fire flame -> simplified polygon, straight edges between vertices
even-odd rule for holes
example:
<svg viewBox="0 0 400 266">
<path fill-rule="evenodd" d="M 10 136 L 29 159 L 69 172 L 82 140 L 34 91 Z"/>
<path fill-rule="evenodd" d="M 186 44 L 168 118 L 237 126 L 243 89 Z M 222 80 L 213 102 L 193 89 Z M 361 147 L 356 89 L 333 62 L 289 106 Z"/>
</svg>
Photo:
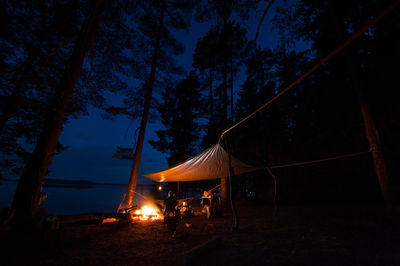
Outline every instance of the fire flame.
<svg viewBox="0 0 400 266">
<path fill-rule="evenodd" d="M 141 209 L 135 211 L 132 217 L 136 220 L 154 220 L 161 219 L 160 211 L 156 208 L 152 206 L 148 205 L 146 205 L 141 208 Z"/>
</svg>

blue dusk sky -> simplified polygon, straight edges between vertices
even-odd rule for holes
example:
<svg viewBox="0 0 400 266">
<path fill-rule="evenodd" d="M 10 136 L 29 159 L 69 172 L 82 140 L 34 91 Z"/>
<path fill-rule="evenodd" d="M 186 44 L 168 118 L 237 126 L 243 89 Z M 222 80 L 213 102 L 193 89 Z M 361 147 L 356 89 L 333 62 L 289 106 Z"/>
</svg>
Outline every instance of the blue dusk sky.
<svg viewBox="0 0 400 266">
<path fill-rule="evenodd" d="M 72 120 L 64 126 L 64 130 L 60 138 L 61 144 L 69 146 L 69 149 L 54 157 L 50 170 L 49 178 L 64 179 L 83 179 L 97 182 L 127 184 L 129 180 L 132 162 L 127 160 L 112 158 L 117 146 L 126 147 L 132 147 L 135 142 L 133 135 L 140 121 L 131 121 L 121 115 L 112 120 L 103 120 L 100 116 L 100 111 L 95 109 L 89 109 L 89 116 L 80 117 L 76 120 Z M 145 138 L 139 173 L 143 174 L 158 171 L 169 167 L 164 155 L 153 149 L 147 140 L 157 139 L 156 131 L 163 127 L 159 121 L 155 123 L 147 125 Z M 176 32 L 176 36 L 185 46 L 185 53 L 175 59 L 189 72 L 192 68 L 192 55 L 196 46 L 196 42 L 207 32 L 212 22 L 206 23 L 197 23 L 193 22 L 191 27 L 188 31 Z M 275 48 L 279 41 L 277 32 L 272 27 L 270 21 L 275 11 L 273 6 L 269 11 L 262 24 L 257 42 L 262 47 Z M 252 14 L 244 27 L 248 30 L 248 39 L 254 39 L 258 24 L 261 18 L 264 6 L 260 6 L 260 12 Z M 237 92 L 243 82 L 243 75 L 239 75 L 234 84 Z M 138 183 L 149 182 L 147 178 L 141 176 Z"/>
</svg>

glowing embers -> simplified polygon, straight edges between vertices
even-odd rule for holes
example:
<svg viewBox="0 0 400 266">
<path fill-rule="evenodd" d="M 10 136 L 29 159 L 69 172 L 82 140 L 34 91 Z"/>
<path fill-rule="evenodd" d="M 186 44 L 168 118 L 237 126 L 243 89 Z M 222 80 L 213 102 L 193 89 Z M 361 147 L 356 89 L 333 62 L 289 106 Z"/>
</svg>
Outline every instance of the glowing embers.
<svg viewBox="0 0 400 266">
<path fill-rule="evenodd" d="M 156 207 L 149 205 L 144 205 L 139 209 L 135 211 L 131 214 L 133 220 L 150 221 L 162 219 L 162 216 L 159 209 Z"/>
</svg>

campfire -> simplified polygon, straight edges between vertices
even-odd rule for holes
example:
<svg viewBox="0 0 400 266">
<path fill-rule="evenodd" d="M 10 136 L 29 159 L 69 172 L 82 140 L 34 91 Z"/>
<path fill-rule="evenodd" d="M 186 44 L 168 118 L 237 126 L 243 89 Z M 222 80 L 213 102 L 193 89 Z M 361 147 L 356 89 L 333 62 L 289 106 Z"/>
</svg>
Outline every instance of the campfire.
<svg viewBox="0 0 400 266">
<path fill-rule="evenodd" d="M 132 217 L 132 219 L 137 220 L 145 221 L 152 220 L 157 220 L 162 218 L 161 212 L 160 211 L 157 207 L 149 205 L 144 205 L 139 209 L 133 212 Z"/>
</svg>

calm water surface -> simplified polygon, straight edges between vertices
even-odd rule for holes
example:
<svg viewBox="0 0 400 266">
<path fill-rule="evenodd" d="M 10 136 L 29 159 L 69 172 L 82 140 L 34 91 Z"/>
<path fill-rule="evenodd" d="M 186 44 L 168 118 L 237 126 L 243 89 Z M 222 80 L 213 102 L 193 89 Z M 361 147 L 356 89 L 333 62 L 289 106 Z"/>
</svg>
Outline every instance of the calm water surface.
<svg viewBox="0 0 400 266">
<path fill-rule="evenodd" d="M 101 212 L 116 212 L 118 206 L 122 199 L 124 193 L 126 193 L 126 186 L 94 185 L 88 188 L 55 187 L 48 187 L 44 186 L 43 191 L 49 195 L 41 206 L 45 206 L 49 215 L 60 215 L 86 213 Z M 17 183 L 9 181 L 3 181 L 0 186 L 0 208 L 7 208 L 11 206 Z M 149 192 L 147 188 L 138 188 L 137 191 L 145 195 Z M 141 198 L 135 195 L 135 204 L 140 204 Z"/>
</svg>

